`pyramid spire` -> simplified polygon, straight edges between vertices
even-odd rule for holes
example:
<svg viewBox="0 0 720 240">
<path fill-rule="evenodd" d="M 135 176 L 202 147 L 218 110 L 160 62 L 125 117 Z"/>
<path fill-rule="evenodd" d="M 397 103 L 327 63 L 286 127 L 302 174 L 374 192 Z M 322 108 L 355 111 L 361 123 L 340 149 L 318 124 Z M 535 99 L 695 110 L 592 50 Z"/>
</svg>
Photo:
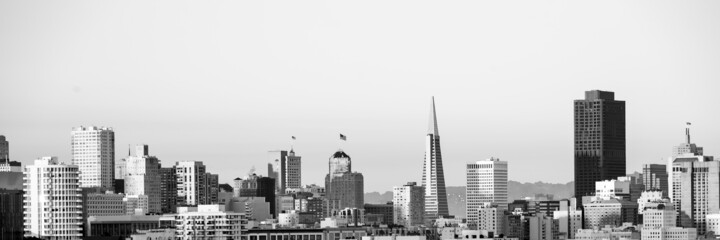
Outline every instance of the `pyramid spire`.
<svg viewBox="0 0 720 240">
<path fill-rule="evenodd" d="M 436 113 L 435 106 L 434 97 L 433 95 L 431 102 L 431 107 L 429 123 L 428 130 L 428 134 L 432 134 L 435 136 L 439 136 Z"/>
</svg>

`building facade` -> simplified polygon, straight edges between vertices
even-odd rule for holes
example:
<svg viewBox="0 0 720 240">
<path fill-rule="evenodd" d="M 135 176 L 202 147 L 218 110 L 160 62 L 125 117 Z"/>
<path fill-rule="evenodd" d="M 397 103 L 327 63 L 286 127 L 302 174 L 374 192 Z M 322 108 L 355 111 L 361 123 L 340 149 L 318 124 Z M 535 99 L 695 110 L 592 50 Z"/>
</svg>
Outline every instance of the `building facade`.
<svg viewBox="0 0 720 240">
<path fill-rule="evenodd" d="M 643 183 L 645 190 L 657 190 L 662 191 L 662 196 L 667 198 L 669 193 L 668 186 L 668 179 L 667 166 L 664 164 L 643 164 Z"/>
<path fill-rule="evenodd" d="M 269 203 L 270 209 L 270 214 L 273 216 L 277 216 L 276 206 L 275 202 L 276 198 L 275 189 L 276 191 L 276 186 L 275 179 L 268 177 L 259 176 L 255 174 L 247 176 L 243 179 L 237 177 L 234 181 L 234 185 L 233 189 L 235 197 L 263 197 L 265 201 Z"/>
<path fill-rule="evenodd" d="M 301 156 L 296 155 L 292 148 L 289 152 L 280 150 L 278 151 L 269 151 L 270 159 L 270 163 L 268 163 L 268 177 L 276 179 L 276 191 L 279 193 L 284 193 L 287 188 L 302 188 L 301 177 L 302 177 L 301 166 Z"/>
<path fill-rule="evenodd" d="M 637 203 L 618 199 L 612 199 L 610 200 L 602 200 L 588 203 L 583 206 L 584 216 L 584 229 L 598 229 L 607 226 L 619 227 L 626 223 L 636 224 L 637 222 L 638 210 Z"/>
<path fill-rule="evenodd" d="M 434 221 L 440 217 L 449 215 L 445 182 L 440 143 L 440 138 L 438 128 L 434 98 L 433 96 L 431 103 L 429 126 L 428 132 L 426 136 L 426 140 L 425 157 L 423 165 L 422 185 L 425 189 L 425 221 Z"/>
<path fill-rule="evenodd" d="M 26 237 L 34 237 L 46 239 L 79 239 L 82 235 L 82 195 L 80 189 L 80 174 L 78 166 L 61 164 L 56 157 L 44 157 L 34 161 L 34 165 L 26 167 L 24 182 L 24 229 Z M 50 207 L 52 206 L 63 206 L 61 207 Z"/>
<path fill-rule="evenodd" d="M 585 92 L 585 100 L 574 100 L 574 168 L 575 198 L 580 199 L 584 196 L 593 196 L 595 192 L 595 182 L 605 180 L 615 179 L 626 174 L 626 148 L 625 125 L 625 102 L 616 100 L 613 92 L 594 90 Z"/>
<path fill-rule="evenodd" d="M 72 164 L 78 166 L 80 171 L 80 186 L 84 188 L 93 187 L 101 187 L 107 189 L 113 189 L 114 178 L 115 146 L 114 132 L 112 128 L 92 126 L 88 127 L 81 126 L 73 128 L 71 133 L 72 155 Z"/>
<path fill-rule="evenodd" d="M 170 167 L 170 168 L 159 168 L 160 182 L 160 195 L 161 213 L 176 213 L 177 196 L 178 192 L 177 191 L 177 177 L 175 173 L 175 168 Z"/>
<path fill-rule="evenodd" d="M 247 221 L 244 213 L 240 213 L 225 211 L 224 205 L 200 205 L 197 207 L 182 207 L 178 208 L 178 212 L 175 218 L 176 231 L 175 233 L 176 239 L 188 240 L 193 239 L 241 239 L 242 232 L 246 230 Z"/>
<path fill-rule="evenodd" d="M 472 164 L 467 164 L 466 171 L 466 213 L 469 229 L 476 229 L 478 222 L 478 210 L 483 206 L 489 204 L 498 206 L 500 212 L 507 210 L 508 198 L 508 166 L 507 162 L 494 158 L 483 161 L 478 161 Z"/>
<path fill-rule="evenodd" d="M 177 202 L 176 206 L 195 206 L 201 204 L 206 204 L 205 200 L 207 199 L 206 192 L 207 194 L 206 167 L 201 161 L 182 161 L 176 163 L 175 167 L 177 198 Z"/>
<path fill-rule="evenodd" d="M 148 199 L 148 211 L 152 213 L 161 213 L 161 186 L 160 161 L 155 157 L 149 156 L 148 145 L 137 145 L 136 148 L 135 155 L 129 156 L 125 159 L 126 161 L 124 188 L 125 194 L 130 195 L 145 195 Z"/>
<path fill-rule="evenodd" d="M 364 202 L 364 179 L 362 173 L 352 172 L 350 156 L 341 150 L 339 150 L 330 157 L 329 164 L 329 174 L 326 175 L 325 182 L 326 196 L 329 202 L 328 208 L 335 211 L 347 208 L 355 208 L 362 209 Z"/>
<path fill-rule="evenodd" d="M 407 227 L 409 227 L 424 224 L 425 211 L 424 207 L 425 207 L 424 193 L 425 189 L 423 186 L 419 186 L 414 182 L 410 182 L 402 186 L 393 188 L 393 223 Z"/>
</svg>

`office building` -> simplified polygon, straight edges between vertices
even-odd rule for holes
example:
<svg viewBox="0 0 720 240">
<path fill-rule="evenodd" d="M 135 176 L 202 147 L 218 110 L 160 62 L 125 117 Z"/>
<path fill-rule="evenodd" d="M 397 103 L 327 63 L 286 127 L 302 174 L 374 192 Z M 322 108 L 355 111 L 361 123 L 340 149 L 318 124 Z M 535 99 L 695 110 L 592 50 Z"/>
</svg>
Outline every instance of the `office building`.
<svg viewBox="0 0 720 240">
<path fill-rule="evenodd" d="M 584 196 L 593 196 L 595 192 L 595 182 L 614 179 L 626 175 L 625 101 L 615 100 L 613 92 L 593 90 L 585 92 L 585 100 L 574 100 L 574 168 L 575 198 L 580 199 Z"/>
<path fill-rule="evenodd" d="M 149 213 L 149 200 L 148 196 L 144 195 L 127 195 L 123 198 L 125 213 L 125 215 L 144 215 Z"/>
<path fill-rule="evenodd" d="M 424 224 L 425 211 L 424 207 L 425 207 L 424 193 L 425 189 L 423 186 L 419 186 L 414 182 L 410 182 L 402 186 L 394 187 L 393 192 L 393 223 L 407 227 L 415 226 Z"/>
<path fill-rule="evenodd" d="M 638 208 L 638 204 L 635 202 L 631 202 L 626 200 L 614 199 L 609 200 L 601 200 L 585 204 L 583 207 L 584 215 L 584 229 L 602 228 L 608 225 L 616 227 L 620 227 L 625 223 L 637 224 Z"/>
<path fill-rule="evenodd" d="M 78 166 L 80 171 L 80 187 L 84 188 L 95 187 L 101 187 L 107 189 L 113 189 L 114 178 L 115 168 L 114 170 L 115 154 L 114 148 L 115 141 L 113 128 L 91 126 L 87 127 L 82 126 L 73 128 L 71 133 L 72 155 L 72 164 Z"/>
<path fill-rule="evenodd" d="M 16 172 L 20 173 L 23 171 L 22 168 L 21 163 L 17 161 L 11 161 L 9 155 L 9 143 L 4 135 L 0 135 L 0 172 Z"/>
<path fill-rule="evenodd" d="M 271 204 L 263 197 L 232 197 L 227 200 L 226 207 L 226 211 L 231 211 L 237 213 L 244 213 L 246 218 L 253 221 L 263 221 L 274 218 L 270 213 L 270 208 Z"/>
<path fill-rule="evenodd" d="M 474 225 L 476 229 L 484 233 L 485 236 L 498 236 L 504 232 L 504 222 L 503 224 L 504 216 L 504 211 L 505 207 L 500 207 L 497 205 L 490 203 L 484 203 L 477 209 L 476 221 Z"/>
<path fill-rule="evenodd" d="M 237 177 L 234 181 L 234 185 L 233 189 L 235 197 L 263 197 L 265 201 L 269 203 L 270 209 L 270 214 L 273 216 L 277 216 L 276 205 L 275 201 L 276 199 L 276 193 L 275 195 L 276 186 L 275 179 L 268 177 L 259 176 L 254 173 L 242 179 Z"/>
<path fill-rule="evenodd" d="M 204 202 L 208 204 L 218 204 L 219 200 L 218 196 L 220 191 L 219 182 L 219 176 L 218 174 L 206 173 L 205 176 L 206 187 L 205 188 L 205 198 Z"/>
<path fill-rule="evenodd" d="M 83 210 L 85 213 L 86 218 L 90 216 L 109 216 L 126 215 L 127 213 L 125 207 L 127 206 L 123 200 L 125 196 L 122 194 L 118 194 L 111 192 L 100 193 L 98 192 L 92 192 L 85 194 L 84 206 Z"/>
<path fill-rule="evenodd" d="M 697 239 L 697 229 L 693 228 L 682 228 L 676 226 L 676 213 L 675 209 L 672 205 L 672 203 L 662 202 L 664 203 L 649 203 L 645 205 L 644 214 L 644 222 L 641 231 L 642 240 L 660 240 L 691 239 Z"/>
<path fill-rule="evenodd" d="M 690 142 L 689 126 L 686 130 L 686 142 L 679 145 L 673 148 L 673 156 L 670 157 L 671 167 L 669 175 L 671 185 L 669 194 L 675 207 L 678 212 L 678 226 L 686 228 L 693 227 L 697 229 L 697 233 L 701 235 L 706 233 L 706 214 L 720 213 L 720 181 L 720 162 L 714 160 L 712 156 L 704 156 L 701 148 Z"/>
<path fill-rule="evenodd" d="M 645 190 L 657 190 L 662 191 L 662 197 L 668 197 L 669 192 L 668 187 L 668 179 L 667 166 L 664 164 L 643 164 L 643 183 Z"/>
<path fill-rule="evenodd" d="M 34 161 L 34 164 L 26 167 L 24 179 L 24 225 L 25 237 L 34 237 L 46 239 L 77 239 L 81 237 L 82 213 L 82 195 L 80 191 L 80 179 L 78 166 L 59 163 L 57 157 L 44 157 Z M 61 207 L 49 207 L 51 206 L 63 206 Z"/>
<path fill-rule="evenodd" d="M 638 206 L 638 211 L 641 216 L 644 212 L 645 206 L 646 204 L 657 203 L 671 203 L 668 205 L 672 206 L 671 202 L 669 199 L 663 198 L 663 192 L 659 190 L 649 190 L 651 191 L 646 191 L 642 192 L 641 197 L 637 200 Z"/>
<path fill-rule="evenodd" d="M 448 216 L 449 214 L 443 166 L 438 127 L 434 98 L 433 96 L 431 103 L 429 126 L 428 132 L 426 136 L 426 140 L 425 157 L 423 165 L 422 185 L 425 189 L 425 221 L 431 222 L 442 216 Z"/>
<path fill-rule="evenodd" d="M 327 206 L 327 202 L 324 198 L 318 197 L 309 197 L 305 198 L 299 198 L 295 199 L 295 210 L 300 213 L 300 224 L 313 224 L 318 223 L 324 219 L 325 215 Z"/>
<path fill-rule="evenodd" d="M 389 202 L 385 204 L 364 204 L 365 215 L 367 216 L 373 214 L 379 216 L 380 220 L 379 224 L 390 224 L 394 223 L 394 202 Z M 418 204 L 424 207 L 424 202 L 419 200 Z M 424 211 L 417 211 L 420 215 L 424 214 Z"/>
<path fill-rule="evenodd" d="M 246 231 L 247 220 L 244 213 L 239 213 L 226 211 L 223 205 L 200 205 L 196 207 L 179 207 L 178 212 L 175 218 L 176 226 L 176 231 L 175 233 L 176 239 L 241 239 L 242 231 Z"/>
<path fill-rule="evenodd" d="M 176 206 L 195 206 L 201 204 L 205 204 L 207 190 L 206 189 L 207 185 L 206 180 L 206 167 L 201 161 L 180 161 L 174 166 L 177 186 L 177 202 Z"/>
<path fill-rule="evenodd" d="M 362 173 L 352 172 L 350 156 L 341 150 L 337 150 L 329 159 L 329 168 L 330 172 L 326 175 L 325 182 L 326 196 L 329 202 L 329 211 L 337 211 L 346 208 L 355 208 L 362 209 L 364 202 L 364 179 Z"/>
<path fill-rule="evenodd" d="M 498 206 L 500 212 L 504 211 L 508 203 L 508 165 L 506 161 L 501 161 L 496 158 L 491 158 L 483 161 L 478 161 L 472 164 L 467 164 L 466 171 L 466 215 L 469 229 L 474 229 L 477 227 L 478 217 L 478 210 L 484 205 L 489 204 Z"/>
<path fill-rule="evenodd" d="M 160 195 L 161 213 L 176 213 L 177 195 L 177 177 L 175 173 L 175 168 L 169 167 L 171 168 L 159 168 L 160 182 Z"/>
<path fill-rule="evenodd" d="M 129 156 L 125 159 L 126 164 L 124 182 L 125 185 L 124 190 L 125 194 L 130 195 L 142 195 L 147 196 L 148 202 L 148 211 L 152 213 L 161 213 L 161 188 L 160 184 L 161 180 L 161 176 L 159 171 L 160 167 L 160 161 L 155 157 L 149 156 L 148 145 L 135 145 L 136 150 L 133 156 Z"/>
<path fill-rule="evenodd" d="M 527 216 L 529 229 L 528 230 L 529 239 L 534 240 L 549 240 L 558 239 L 559 234 L 558 229 L 558 221 L 553 219 L 553 217 L 546 216 L 546 215 L 541 213 L 534 216 Z"/>
<path fill-rule="evenodd" d="M 293 148 L 289 152 L 280 150 L 278 151 L 269 151 L 270 159 L 270 163 L 268 163 L 268 177 L 276 179 L 276 191 L 279 193 L 284 193 L 287 188 L 299 188 L 302 186 L 301 181 L 301 156 L 296 156 Z"/>
</svg>

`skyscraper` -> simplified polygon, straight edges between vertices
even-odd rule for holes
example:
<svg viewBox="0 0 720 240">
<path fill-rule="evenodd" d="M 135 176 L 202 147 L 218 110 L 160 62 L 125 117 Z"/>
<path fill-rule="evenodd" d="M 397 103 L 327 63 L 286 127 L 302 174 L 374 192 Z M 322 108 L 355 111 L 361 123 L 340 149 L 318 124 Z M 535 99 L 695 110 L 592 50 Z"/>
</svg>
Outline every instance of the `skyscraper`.
<svg viewBox="0 0 720 240">
<path fill-rule="evenodd" d="M 626 150 L 625 127 L 625 102 L 615 100 L 613 92 L 593 90 L 585 92 L 585 100 L 574 100 L 574 163 L 575 197 L 579 200 L 584 196 L 592 196 L 595 192 L 595 182 L 614 179 L 626 175 Z"/>
<path fill-rule="evenodd" d="M 326 176 L 325 180 L 326 196 L 329 202 L 329 211 L 337 210 L 341 210 L 345 208 L 355 208 L 362 209 L 364 204 L 364 179 L 362 173 L 352 172 L 351 169 L 351 157 L 341 150 L 337 150 L 329 159 L 329 172 Z"/>
<path fill-rule="evenodd" d="M 56 157 L 44 157 L 34 161 L 34 164 L 26 167 L 24 189 L 24 213 L 25 217 L 24 228 L 26 237 L 35 237 L 45 239 L 78 239 L 82 236 L 81 231 L 82 221 L 82 196 L 79 181 L 79 167 L 72 165 L 66 165 L 59 163 Z"/>
<path fill-rule="evenodd" d="M 432 221 L 441 216 L 449 215 L 445 183 L 440 144 L 440 138 L 438 128 L 435 106 L 434 97 L 432 98 L 428 133 L 426 136 L 426 143 L 425 158 L 423 166 L 423 170 L 422 185 L 425 189 L 425 221 Z"/>
<path fill-rule="evenodd" d="M 466 192 L 466 214 L 469 228 L 474 229 L 478 227 L 479 214 L 479 210 L 485 206 L 497 206 L 497 212 L 501 212 L 506 209 L 508 202 L 508 165 L 506 161 L 501 161 L 496 158 L 491 158 L 484 161 L 478 161 L 475 163 L 467 164 L 466 175 L 467 179 Z M 489 230 L 487 229 L 478 229 L 481 230 Z"/>
<path fill-rule="evenodd" d="M 108 189 L 113 189 L 114 169 L 114 143 L 115 145 L 113 128 L 91 126 L 87 127 L 82 126 L 73 128 L 71 133 L 72 153 L 72 164 L 78 166 L 80 171 L 80 186 L 84 188 L 91 187 L 100 187 Z"/>
<path fill-rule="evenodd" d="M 698 234 L 705 234 L 707 228 L 706 215 L 720 212 L 720 181 L 720 162 L 713 159 L 713 156 L 704 156 L 702 152 L 702 147 L 698 147 L 690 141 L 689 127 L 686 130 L 686 142 L 674 147 L 673 152 L 673 156 L 669 158 L 671 163 L 671 168 L 669 172 L 670 191 L 669 195 L 678 213 L 678 225 L 687 228 L 693 227 L 697 229 Z"/>
<path fill-rule="evenodd" d="M 280 194 L 284 194 L 287 188 L 301 188 L 301 156 L 296 156 L 293 148 L 289 152 L 284 150 L 272 151 L 269 152 L 270 157 L 270 161 L 268 164 L 268 177 L 276 179 L 276 191 Z"/>
<path fill-rule="evenodd" d="M 149 156 L 148 145 L 137 145 L 134 157 L 129 155 L 126 159 L 126 164 L 124 182 L 124 192 L 128 195 L 145 195 L 148 199 L 148 210 L 152 213 L 161 213 L 161 197 L 160 184 L 161 176 L 159 171 L 160 167 L 159 160 L 153 156 Z"/>
</svg>

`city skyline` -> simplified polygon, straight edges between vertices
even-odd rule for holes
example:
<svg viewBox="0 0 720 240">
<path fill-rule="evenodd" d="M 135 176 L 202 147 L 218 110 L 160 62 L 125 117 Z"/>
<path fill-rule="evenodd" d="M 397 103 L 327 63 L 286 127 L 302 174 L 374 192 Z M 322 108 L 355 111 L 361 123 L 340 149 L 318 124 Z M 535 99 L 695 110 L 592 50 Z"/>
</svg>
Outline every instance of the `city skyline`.
<svg viewBox="0 0 720 240">
<path fill-rule="evenodd" d="M 2 2 L 0 28 L 7 38 L 0 38 L 0 134 L 9 138 L 11 159 L 27 165 L 41 156 L 58 156 L 61 162 L 70 163 L 70 132 L 73 126 L 111 126 L 116 134 L 116 160 L 123 158 L 127 144 L 149 144 L 165 168 L 179 161 L 201 161 L 226 184 L 245 175 L 253 166 L 263 176 L 267 150 L 290 149 L 292 135 L 297 137 L 293 149 L 303 160 L 302 184 L 322 184 L 328 156 L 339 148 L 337 133 L 349 136 L 341 148 L 353 157 L 353 168 L 365 175 L 366 190 L 384 192 L 410 181 L 420 182 L 427 120 L 427 99 L 436 96 L 443 135 L 443 161 L 447 186 L 464 186 L 464 165 L 494 156 L 511 164 L 510 181 L 568 183 L 573 177 L 573 100 L 581 99 L 584 91 L 595 89 L 611 91 L 627 103 L 627 171 L 642 171 L 642 164 L 666 164 L 672 146 L 684 142 L 684 122 L 693 122 L 693 141 L 705 147 L 706 155 L 720 155 L 720 127 L 715 124 L 720 97 L 714 90 L 720 88 L 719 32 L 707 30 L 720 28 L 719 3 L 627 2 L 603 5 L 584 2 L 553 4 L 529 2 L 522 7 L 506 2 L 465 2 L 466 6 L 412 3 L 414 11 L 407 11 L 408 3 L 361 4 L 357 3 L 229 3 L 221 9 L 208 3 L 140 5 L 129 3 L 83 4 L 60 7 L 60 3 Z M 386 174 L 388 161 L 408 168 L 402 176 Z M 130 20 L 122 22 L 128 12 L 136 12 Z M 533 174 L 537 169 L 554 174 Z M 538 166 L 537 162 L 551 162 L 550 166 Z"/>
</svg>

